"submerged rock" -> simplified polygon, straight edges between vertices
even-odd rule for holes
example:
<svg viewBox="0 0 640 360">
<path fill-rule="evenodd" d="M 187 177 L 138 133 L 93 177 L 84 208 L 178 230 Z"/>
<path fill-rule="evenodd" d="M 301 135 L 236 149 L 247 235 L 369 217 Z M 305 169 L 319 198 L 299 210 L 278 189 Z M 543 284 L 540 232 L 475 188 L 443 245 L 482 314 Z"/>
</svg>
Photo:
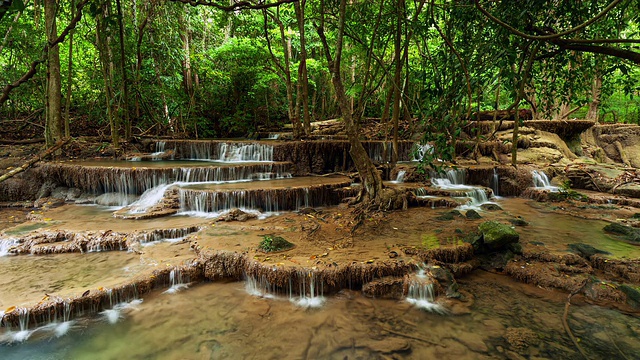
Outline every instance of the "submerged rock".
<svg viewBox="0 0 640 360">
<path fill-rule="evenodd" d="M 569 249 L 575 252 L 579 255 L 583 257 L 588 259 L 592 256 L 596 254 L 605 254 L 610 255 L 610 253 L 609 252 L 598 249 L 590 245 L 586 244 L 578 243 L 573 243 L 575 244 L 570 244 L 568 245 Z"/>
<path fill-rule="evenodd" d="M 515 226 L 528 226 L 529 224 L 525 219 L 519 216 L 518 217 L 510 219 L 509 218 L 509 222 Z"/>
<path fill-rule="evenodd" d="M 483 210 L 492 211 L 499 211 L 503 210 L 499 205 L 490 203 L 485 203 L 487 204 L 483 204 L 480 206 Z"/>
<path fill-rule="evenodd" d="M 456 210 L 454 210 L 447 212 L 443 213 L 437 217 L 436 218 L 437 220 L 446 221 L 450 221 L 454 219 L 456 217 L 462 217 L 462 215 L 460 211 Z"/>
<path fill-rule="evenodd" d="M 508 245 L 519 241 L 519 234 L 513 229 L 510 226 L 493 221 L 488 221 L 483 223 L 478 227 L 483 236 L 483 245 L 487 250 L 496 251 L 502 250 Z"/>
<path fill-rule="evenodd" d="M 386 277 L 381 279 L 377 279 L 367 283 L 362 286 L 362 291 L 365 296 L 375 298 L 390 299 L 399 300 L 403 298 L 404 279 L 399 277 Z"/>
<path fill-rule="evenodd" d="M 616 223 L 612 223 L 605 226 L 603 230 L 610 233 L 623 236 L 625 240 L 640 243 L 640 230 L 627 226 Z"/>
<path fill-rule="evenodd" d="M 465 215 L 467 219 L 475 220 L 477 219 L 481 219 L 482 217 L 478 212 L 472 209 L 470 210 L 468 210 Z"/>
</svg>

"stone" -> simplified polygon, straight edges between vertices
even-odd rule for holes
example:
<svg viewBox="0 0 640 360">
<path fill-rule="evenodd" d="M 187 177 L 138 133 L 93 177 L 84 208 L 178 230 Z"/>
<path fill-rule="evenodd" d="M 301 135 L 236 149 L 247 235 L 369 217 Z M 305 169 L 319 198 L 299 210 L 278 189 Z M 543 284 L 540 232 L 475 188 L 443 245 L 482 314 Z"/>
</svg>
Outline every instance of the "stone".
<svg viewBox="0 0 640 360">
<path fill-rule="evenodd" d="M 509 244 L 519 242 L 519 234 L 513 229 L 510 226 L 493 221 L 488 221 L 480 224 L 479 229 L 483 236 L 483 246 L 489 250 L 494 251 L 502 250 Z"/>
<path fill-rule="evenodd" d="M 627 303 L 635 307 L 640 307 L 640 290 L 637 288 L 624 284 L 617 287 L 623 292 L 624 292 L 627 297 Z"/>
<path fill-rule="evenodd" d="M 288 250 L 296 246 L 283 238 L 284 237 L 269 235 L 264 235 L 262 240 L 258 246 L 258 250 L 267 253 Z"/>
<path fill-rule="evenodd" d="M 440 214 L 438 217 L 435 218 L 438 220 L 445 221 L 449 221 L 454 220 L 455 217 L 460 217 L 463 215 L 457 210 L 454 210 Z"/>
<path fill-rule="evenodd" d="M 467 219 L 475 220 L 477 219 L 481 219 L 482 217 L 478 212 L 472 209 L 471 209 L 467 211 L 465 215 Z"/>
<path fill-rule="evenodd" d="M 490 211 L 499 211 L 503 210 L 499 205 L 490 203 L 485 203 L 480 206 L 483 210 Z"/>
<path fill-rule="evenodd" d="M 231 210 L 226 214 L 217 218 L 216 221 L 223 221 L 227 222 L 232 221 L 236 221 L 243 222 L 248 220 L 257 218 L 257 214 L 248 213 L 236 208 L 235 208 Z"/>
<path fill-rule="evenodd" d="M 568 244 L 569 249 L 581 256 L 587 259 L 596 254 L 605 254 L 610 255 L 610 253 L 596 248 L 592 246 L 587 244 L 578 243 Z"/>
<path fill-rule="evenodd" d="M 635 242 L 640 242 L 640 230 L 627 226 L 616 223 L 610 223 L 603 228 L 604 231 L 618 235 L 623 236 L 625 240 Z"/>
<path fill-rule="evenodd" d="M 384 277 L 386 278 L 377 279 L 367 283 L 362 286 L 362 291 L 365 296 L 373 298 L 392 299 L 399 300 L 403 298 L 404 279 L 397 277 Z"/>
<path fill-rule="evenodd" d="M 509 218 L 509 222 L 515 226 L 528 226 L 529 224 L 525 219 L 519 216 L 518 217 L 510 219 Z"/>
<path fill-rule="evenodd" d="M 625 184 L 620 186 L 615 189 L 615 194 L 626 196 L 634 198 L 640 198 L 640 184 L 632 183 L 628 183 L 630 184 Z"/>
<path fill-rule="evenodd" d="M 477 352 L 488 352 L 489 350 L 483 339 L 481 335 L 474 333 L 465 333 L 464 335 L 456 337 L 460 342 L 472 351 Z"/>
</svg>

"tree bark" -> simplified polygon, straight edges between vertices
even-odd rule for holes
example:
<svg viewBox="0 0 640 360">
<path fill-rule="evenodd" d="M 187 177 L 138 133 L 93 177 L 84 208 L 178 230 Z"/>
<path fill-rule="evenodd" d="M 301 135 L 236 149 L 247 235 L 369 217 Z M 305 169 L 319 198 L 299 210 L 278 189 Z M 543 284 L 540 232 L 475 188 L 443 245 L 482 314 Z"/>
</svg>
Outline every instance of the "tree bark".
<svg viewBox="0 0 640 360">
<path fill-rule="evenodd" d="M 125 140 L 129 140 L 131 138 L 132 126 L 130 119 L 129 108 L 129 102 L 128 79 L 126 65 L 126 56 L 124 42 L 124 28 L 122 8 L 120 0 L 116 0 L 116 2 L 118 17 L 120 52 L 120 69 L 122 76 L 123 104 L 123 114 L 125 129 L 125 135 L 124 133 Z"/>
<path fill-rule="evenodd" d="M 601 98 L 602 78 L 602 74 L 597 70 L 593 81 L 591 95 L 592 93 L 592 100 L 589 104 L 589 109 L 586 116 L 586 119 L 596 121 L 598 120 L 598 114 Z"/>
<path fill-rule="evenodd" d="M 62 139 L 42 153 L 35 156 L 21 166 L 10 171 L 1 176 L 0 177 L 0 183 L 26 170 L 34 164 L 39 161 L 49 156 L 63 147 L 71 138 L 67 137 Z"/>
<path fill-rule="evenodd" d="M 395 164 L 398 160 L 398 132 L 400 112 L 401 87 L 402 61 L 402 57 L 401 53 L 402 47 L 402 26 L 404 19 L 404 12 L 405 4 L 404 0 L 397 0 L 396 15 L 396 24 L 394 45 L 395 55 L 395 68 L 393 82 L 393 89 L 394 93 L 393 98 L 392 123 L 393 129 L 393 149 L 391 162 Z"/>
<path fill-rule="evenodd" d="M 369 200 L 373 202 L 378 202 L 382 191 L 382 180 L 380 175 L 367 153 L 358 137 L 357 126 L 353 121 L 350 104 L 346 94 L 342 80 L 341 67 L 341 61 L 343 46 L 344 31 L 346 18 L 346 0 L 340 0 L 339 4 L 337 38 L 335 48 L 335 55 L 332 56 L 330 50 L 324 31 L 324 0 L 320 0 L 320 23 L 317 28 L 318 34 L 322 43 L 327 60 L 331 77 L 332 83 L 334 87 L 336 100 L 338 104 L 350 145 L 350 154 L 358 171 L 362 184 L 361 200 Z"/>
<path fill-rule="evenodd" d="M 59 47 L 57 44 L 48 50 L 47 86 L 46 115 L 45 138 L 49 147 L 63 138 L 63 125 L 61 107 L 62 96 L 61 93 L 61 83 L 60 64 Z M 57 0 L 44 0 L 45 14 L 45 24 L 47 35 L 47 41 L 53 43 L 58 37 L 56 23 L 57 5 Z"/>
<path fill-rule="evenodd" d="M 70 137 L 70 113 L 71 101 L 72 81 L 73 59 L 73 37 L 75 30 L 71 30 L 69 34 L 69 54 L 67 74 L 67 83 L 65 105 L 64 130 L 65 137 Z M 71 10 L 72 18 L 74 17 L 75 5 L 75 0 L 71 0 Z"/>
<path fill-rule="evenodd" d="M 306 0 L 300 0 L 299 2 L 295 2 L 294 4 L 300 36 L 300 58 L 298 80 L 300 85 L 301 93 L 299 91 L 298 95 L 302 100 L 302 116 L 305 134 L 309 136 L 311 132 L 309 104 L 308 75 L 306 62 L 308 57 L 306 47 L 305 22 L 305 12 Z"/>
</svg>

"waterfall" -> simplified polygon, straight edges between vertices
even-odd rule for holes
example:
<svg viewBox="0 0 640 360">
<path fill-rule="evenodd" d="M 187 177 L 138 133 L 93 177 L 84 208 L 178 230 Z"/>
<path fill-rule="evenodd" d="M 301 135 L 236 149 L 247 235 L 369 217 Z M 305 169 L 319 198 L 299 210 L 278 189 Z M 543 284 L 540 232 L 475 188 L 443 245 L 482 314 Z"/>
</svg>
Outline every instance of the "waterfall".
<svg viewBox="0 0 640 360">
<path fill-rule="evenodd" d="M 431 181 L 433 185 L 439 188 L 448 189 L 458 189 L 471 188 L 465 184 L 466 172 L 464 169 L 449 169 L 443 174 L 432 174 Z"/>
<path fill-rule="evenodd" d="M 190 227 L 184 228 L 164 229 L 154 230 L 150 232 L 147 232 L 139 234 L 135 237 L 135 240 L 146 246 L 160 241 L 175 242 L 182 240 L 192 233 L 197 232 L 201 230 L 201 228 L 197 226 Z"/>
<path fill-rule="evenodd" d="M 173 294 L 183 289 L 189 288 L 188 287 L 189 280 L 187 275 L 185 277 L 180 269 L 174 268 L 176 269 L 171 270 L 169 277 L 170 279 L 170 288 L 162 293 L 169 294 Z"/>
<path fill-rule="evenodd" d="M 471 200 L 466 205 L 462 206 L 463 210 L 465 208 L 477 209 L 482 204 L 490 202 L 484 189 L 476 188 L 471 190 L 464 193 L 466 198 L 468 198 Z"/>
<path fill-rule="evenodd" d="M 403 183 L 406 175 L 406 171 L 404 170 L 402 170 L 397 173 L 396 181 L 395 179 L 394 183 Z"/>
<path fill-rule="evenodd" d="M 157 141 L 155 147 L 156 152 L 152 153 L 151 156 L 151 160 L 154 161 L 162 160 L 162 157 L 165 153 L 166 142 L 164 141 Z"/>
<path fill-rule="evenodd" d="M 138 200 L 132 203 L 129 207 L 129 213 L 135 214 L 138 213 L 146 213 L 151 207 L 155 206 L 161 202 L 164 197 L 166 190 L 174 184 L 169 184 L 167 185 L 160 185 L 145 191 Z"/>
<path fill-rule="evenodd" d="M 551 185 L 549 179 L 545 173 L 541 171 L 533 170 L 532 173 L 533 180 L 533 184 L 535 188 L 540 188 L 552 191 L 556 191 L 559 189 L 556 187 Z"/>
<path fill-rule="evenodd" d="M 277 133 L 269 133 L 267 139 L 271 140 L 275 140 L 279 139 L 281 134 Z"/>
<path fill-rule="evenodd" d="M 435 303 L 435 293 L 434 284 L 428 280 L 424 273 L 424 270 L 420 270 L 418 274 L 416 274 L 414 279 L 410 280 L 406 297 L 406 301 L 419 308 L 428 311 L 442 314 L 446 314 L 446 309 L 439 304 Z"/>
<path fill-rule="evenodd" d="M 5 239 L 0 239 L 0 257 L 10 255 L 9 250 L 14 246 L 19 244 L 19 240 L 18 239 L 10 238 L 3 238 Z"/>
<path fill-rule="evenodd" d="M 315 308 L 320 307 L 324 304 L 325 300 L 323 296 L 323 286 L 322 282 L 318 280 L 314 270 L 298 270 L 299 288 L 299 296 L 294 296 L 290 288 L 290 301 L 299 307 L 310 308 Z"/>
<path fill-rule="evenodd" d="M 275 298 L 275 288 L 271 284 L 266 278 L 265 276 L 262 276 L 258 279 L 252 276 L 245 275 L 246 279 L 245 286 L 246 291 L 251 295 L 264 298 Z"/>
<path fill-rule="evenodd" d="M 414 150 L 412 151 L 413 155 L 412 161 L 422 161 L 425 155 L 429 153 L 433 153 L 433 146 L 429 144 L 422 144 L 416 143 L 414 146 Z"/>
<path fill-rule="evenodd" d="M 497 172 L 496 168 L 493 169 L 493 174 L 492 178 L 490 182 L 491 186 L 494 196 L 499 196 L 499 176 Z"/>
<path fill-rule="evenodd" d="M 218 143 L 218 161 L 225 162 L 250 162 L 273 161 L 273 154 L 274 148 L 272 145 L 260 144 L 246 144 L 224 143 Z"/>
</svg>

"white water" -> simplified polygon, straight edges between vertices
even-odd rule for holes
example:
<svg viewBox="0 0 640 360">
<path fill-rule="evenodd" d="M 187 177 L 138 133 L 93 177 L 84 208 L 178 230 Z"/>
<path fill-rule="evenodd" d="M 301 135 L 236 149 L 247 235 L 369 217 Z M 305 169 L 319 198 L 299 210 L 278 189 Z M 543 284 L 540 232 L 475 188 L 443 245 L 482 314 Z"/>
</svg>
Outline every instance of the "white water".
<svg viewBox="0 0 640 360">
<path fill-rule="evenodd" d="M 189 284 L 188 279 L 184 278 L 180 269 L 175 269 L 170 272 L 170 281 L 171 285 L 169 289 L 162 293 L 169 294 L 174 294 L 184 289 L 188 288 Z"/>
<path fill-rule="evenodd" d="M 397 174 L 396 180 L 391 182 L 395 183 L 404 183 L 405 175 L 406 177 L 406 171 L 404 170 L 402 170 L 397 173 Z"/>
<path fill-rule="evenodd" d="M 254 144 L 218 143 L 218 157 L 217 161 L 226 162 L 250 162 L 273 161 L 273 152 L 274 148 L 272 145 L 258 144 Z"/>
<path fill-rule="evenodd" d="M 5 239 L 0 239 L 0 257 L 10 255 L 10 253 L 8 252 L 10 248 L 18 244 L 19 243 L 17 239 L 9 238 L 3 238 Z"/>
<path fill-rule="evenodd" d="M 448 169 L 444 174 L 440 174 L 432 175 L 431 180 L 432 184 L 437 187 L 443 189 L 469 189 L 474 188 L 465 184 L 466 173 L 464 169 Z"/>
<path fill-rule="evenodd" d="M 145 191 L 138 200 L 132 203 L 129 207 L 129 213 L 144 213 L 148 211 L 151 207 L 155 206 L 160 203 L 164 197 L 166 190 L 174 184 L 166 184 L 164 185 L 160 185 Z"/>
<path fill-rule="evenodd" d="M 135 299 L 135 300 L 128 302 L 119 303 L 115 305 L 112 309 L 105 310 L 100 313 L 110 324 L 114 324 L 118 322 L 123 316 L 125 311 L 131 311 L 135 310 L 141 304 L 143 300 L 141 299 Z"/>
<path fill-rule="evenodd" d="M 423 270 L 420 271 L 416 276 L 417 280 L 411 281 L 409 285 L 406 301 L 420 309 L 441 314 L 446 314 L 447 312 L 443 306 L 435 302 L 435 298 L 434 285 L 427 280 Z"/>
<path fill-rule="evenodd" d="M 288 290 L 289 294 L 289 301 L 297 307 L 308 308 L 318 308 L 323 306 L 326 300 L 323 294 L 322 284 L 318 281 L 314 272 L 303 270 L 299 272 L 298 277 L 301 281 L 298 291 L 298 295 L 294 295 L 293 288 L 291 284 L 291 278 Z M 279 298 L 274 294 L 276 290 L 265 278 L 257 279 L 251 276 L 246 276 L 245 289 L 249 295 L 260 297 L 274 299 Z"/>
<path fill-rule="evenodd" d="M 558 187 L 554 186 L 551 185 L 549 179 L 545 173 L 541 171 L 533 170 L 532 173 L 533 180 L 533 184 L 535 188 L 539 188 L 549 190 L 553 192 L 558 191 Z"/>
<path fill-rule="evenodd" d="M 429 144 L 424 144 L 424 145 L 417 143 L 416 143 L 414 148 L 412 161 L 422 161 L 425 155 L 429 153 L 433 153 L 433 146 Z"/>
<path fill-rule="evenodd" d="M 490 184 L 491 182 L 491 186 L 494 196 L 499 196 L 499 176 L 496 169 L 494 167 L 493 171 L 493 175 Z"/>
</svg>

